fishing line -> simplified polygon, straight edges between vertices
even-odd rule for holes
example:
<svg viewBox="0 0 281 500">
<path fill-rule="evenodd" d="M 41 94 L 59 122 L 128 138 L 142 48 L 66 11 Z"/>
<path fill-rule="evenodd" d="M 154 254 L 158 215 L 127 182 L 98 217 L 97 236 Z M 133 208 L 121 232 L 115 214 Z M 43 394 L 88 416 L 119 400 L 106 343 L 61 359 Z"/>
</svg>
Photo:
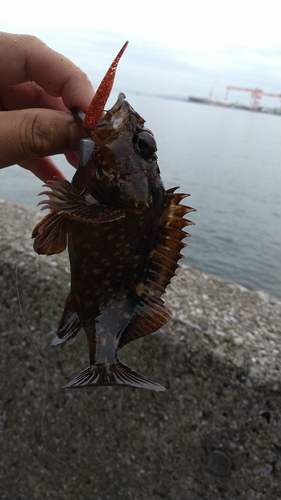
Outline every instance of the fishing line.
<svg viewBox="0 0 281 500">
<path fill-rule="evenodd" d="M 63 482 L 63 486 L 67 485 L 66 484 L 66 477 L 69 466 L 65 462 L 61 460 L 52 453 L 47 444 L 45 433 L 45 425 L 44 420 L 46 412 L 46 402 L 49 388 L 47 368 L 42 356 L 36 344 L 24 314 L 23 307 L 21 302 L 19 286 L 18 267 L 18 263 L 16 263 L 15 270 L 15 277 L 17 297 L 19 305 L 20 312 L 23 319 L 24 325 L 27 331 L 32 343 L 36 353 L 40 360 L 42 364 L 44 373 L 45 385 L 45 393 L 43 398 L 41 420 L 41 430 L 42 438 L 45 448 L 52 458 L 65 467 L 65 470 Z M 22 253 L 21 252 L 24 246 L 23 244 L 24 240 L 29 224 L 37 211 L 34 210 L 29 217 L 26 224 L 18 249 L 18 253 Z"/>
</svg>

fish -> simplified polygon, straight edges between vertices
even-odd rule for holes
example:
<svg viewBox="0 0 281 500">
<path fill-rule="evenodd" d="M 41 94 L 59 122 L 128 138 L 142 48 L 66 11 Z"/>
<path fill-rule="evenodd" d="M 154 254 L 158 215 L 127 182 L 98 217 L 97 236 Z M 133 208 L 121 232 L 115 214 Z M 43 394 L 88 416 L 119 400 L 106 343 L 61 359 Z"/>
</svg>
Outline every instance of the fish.
<svg viewBox="0 0 281 500">
<path fill-rule="evenodd" d="M 121 92 L 112 108 L 104 112 L 105 105 L 111 92 L 118 63 L 128 43 L 127 41 L 112 63 L 96 92 L 85 115 L 75 108 L 72 113 L 81 121 L 86 137 L 81 141 L 78 167 L 71 182 L 65 179 L 54 178 L 43 185 L 49 189 L 39 194 L 47 195 L 48 199 L 38 203 L 50 211 L 33 229 L 34 249 L 38 254 L 55 255 L 68 248 L 71 276 L 70 291 L 66 299 L 61 319 L 52 345 L 58 345 L 75 337 L 82 327 L 85 331 L 89 349 L 89 365 L 63 388 L 75 388 L 103 386 L 117 386 L 159 391 L 165 391 L 164 387 L 127 366 L 119 358 L 119 350 L 127 344 L 155 332 L 170 320 L 171 312 L 166 308 L 162 295 L 179 267 L 178 260 L 183 257 L 181 251 L 186 245 L 182 240 L 190 235 L 183 228 L 194 223 L 184 217 L 195 209 L 181 204 L 182 199 L 190 195 L 175 192 L 177 187 L 165 190 L 161 177 L 156 155 L 157 147 L 153 133 L 145 125 L 145 121 L 125 99 L 125 95 Z"/>
</svg>

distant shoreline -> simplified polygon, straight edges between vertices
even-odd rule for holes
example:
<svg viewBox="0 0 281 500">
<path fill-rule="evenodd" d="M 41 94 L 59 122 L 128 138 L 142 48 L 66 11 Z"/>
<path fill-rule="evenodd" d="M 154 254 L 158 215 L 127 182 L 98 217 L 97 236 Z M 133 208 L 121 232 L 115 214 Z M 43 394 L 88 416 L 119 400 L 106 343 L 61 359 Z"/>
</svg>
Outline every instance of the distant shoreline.
<svg viewBox="0 0 281 500">
<path fill-rule="evenodd" d="M 230 103 L 229 104 L 221 101 L 213 100 L 208 98 L 204 98 L 189 96 L 191 97 L 188 97 L 187 101 L 192 103 L 209 105 L 214 106 L 218 106 L 233 109 L 248 111 L 255 113 L 259 113 L 270 114 L 274 115 L 281 116 L 281 108 L 271 108 L 260 106 L 256 108 L 258 109 L 254 109 L 249 106 L 243 105 L 242 104 Z"/>
<path fill-rule="evenodd" d="M 210 106 L 214 106 L 232 109 L 245 111 L 249 111 L 254 113 L 271 114 L 269 115 L 281 116 L 281 108 L 270 108 L 266 106 L 260 106 L 256 109 L 254 109 L 249 106 L 243 104 L 235 103 L 225 103 L 225 102 L 208 98 L 192 96 L 184 97 L 186 96 L 176 96 L 172 95 L 156 94 L 142 91 L 130 90 L 130 93 L 143 96 L 154 97 L 163 99 L 168 100 L 178 101 L 188 103 L 202 104 Z"/>
</svg>

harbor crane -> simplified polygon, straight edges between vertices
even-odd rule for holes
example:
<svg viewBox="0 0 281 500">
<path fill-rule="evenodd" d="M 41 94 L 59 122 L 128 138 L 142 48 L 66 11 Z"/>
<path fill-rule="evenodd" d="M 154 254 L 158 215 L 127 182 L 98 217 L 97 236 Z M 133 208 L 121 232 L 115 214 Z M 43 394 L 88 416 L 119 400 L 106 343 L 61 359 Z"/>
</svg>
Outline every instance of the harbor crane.
<svg viewBox="0 0 281 500">
<path fill-rule="evenodd" d="M 231 86 L 227 86 L 226 88 L 225 101 L 225 105 L 227 104 L 228 96 L 230 90 L 249 92 L 251 95 L 251 106 L 250 104 L 251 109 L 255 110 L 259 107 L 261 99 L 264 96 L 269 97 L 273 97 L 281 99 L 281 94 L 267 93 L 262 90 L 263 89 L 254 88 L 256 89 Z"/>
</svg>

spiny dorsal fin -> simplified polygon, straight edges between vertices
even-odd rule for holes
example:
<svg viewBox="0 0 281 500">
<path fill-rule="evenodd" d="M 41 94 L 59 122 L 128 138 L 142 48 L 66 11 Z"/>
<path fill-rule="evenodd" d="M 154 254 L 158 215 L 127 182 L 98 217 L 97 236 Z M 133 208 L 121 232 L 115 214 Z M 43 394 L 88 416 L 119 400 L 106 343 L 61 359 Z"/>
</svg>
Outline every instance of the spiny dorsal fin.
<svg viewBox="0 0 281 500">
<path fill-rule="evenodd" d="M 137 287 L 136 292 L 140 296 L 139 301 L 135 309 L 133 318 L 128 327 L 122 334 L 118 347 L 119 349 L 129 342 L 145 336 L 156 331 L 166 323 L 171 318 L 171 312 L 165 308 L 163 300 L 160 298 L 173 277 L 177 268 L 179 267 L 178 260 L 184 256 L 179 252 L 187 245 L 181 240 L 190 235 L 181 229 L 194 223 L 184 218 L 184 215 L 195 210 L 195 209 L 180 204 L 180 201 L 189 195 L 174 192 L 177 187 L 166 191 L 165 206 L 161 221 L 160 233 L 158 237 L 157 243 L 152 253 L 150 265 L 145 282 Z"/>
<path fill-rule="evenodd" d="M 176 270 L 179 266 L 178 262 L 183 256 L 180 251 L 187 245 L 181 241 L 190 234 L 182 229 L 189 225 L 193 225 L 193 222 L 184 218 L 186 214 L 196 210 L 188 206 L 180 205 L 180 202 L 189 195 L 173 192 L 178 188 L 173 188 L 166 191 L 165 208 L 161 220 L 161 226 L 157 244 L 153 251 L 148 277 L 149 288 L 160 297 L 164 292 L 166 287 L 170 282 Z"/>
</svg>

